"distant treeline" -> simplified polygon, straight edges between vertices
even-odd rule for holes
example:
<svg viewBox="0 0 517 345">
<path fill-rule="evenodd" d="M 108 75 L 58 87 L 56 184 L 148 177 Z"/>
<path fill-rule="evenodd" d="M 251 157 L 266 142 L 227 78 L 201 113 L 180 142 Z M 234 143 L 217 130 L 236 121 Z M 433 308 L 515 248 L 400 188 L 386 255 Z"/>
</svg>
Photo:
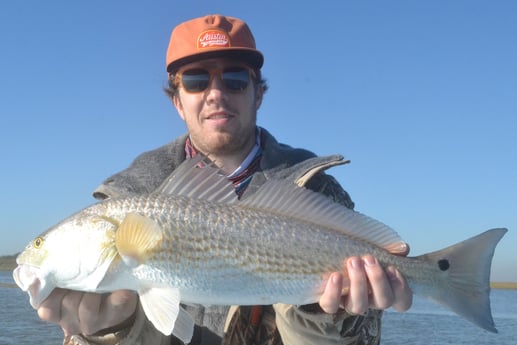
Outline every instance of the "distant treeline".
<svg viewBox="0 0 517 345">
<path fill-rule="evenodd" d="M 16 266 L 16 258 L 17 254 L 13 255 L 5 256 L 0 256 L 0 270 L 3 271 L 8 271 L 13 270 Z"/>
<path fill-rule="evenodd" d="M 510 289 L 514 290 L 517 289 L 517 282 L 491 282 L 491 288 L 498 289 Z"/>
</svg>

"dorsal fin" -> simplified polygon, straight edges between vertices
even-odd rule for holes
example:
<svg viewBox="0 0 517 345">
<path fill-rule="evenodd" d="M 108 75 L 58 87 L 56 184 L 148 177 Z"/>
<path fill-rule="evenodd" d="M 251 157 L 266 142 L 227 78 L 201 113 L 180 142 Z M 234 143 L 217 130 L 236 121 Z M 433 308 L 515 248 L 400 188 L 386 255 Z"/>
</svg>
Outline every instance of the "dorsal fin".
<svg viewBox="0 0 517 345">
<path fill-rule="evenodd" d="M 185 161 L 168 176 L 160 186 L 153 193 L 169 195 L 187 196 L 187 197 L 221 203 L 232 203 L 238 201 L 237 195 L 232 184 L 220 169 L 215 166 L 213 162 L 209 162 L 204 156 L 199 155 Z"/>
<path fill-rule="evenodd" d="M 335 231 L 368 241 L 389 251 L 394 254 L 407 254 L 408 249 L 407 245 L 393 229 L 374 219 L 355 211 L 349 209 L 322 194 L 297 186 L 294 182 L 283 179 L 269 179 L 250 195 L 245 192 L 243 200 L 239 201 L 232 185 L 221 170 L 200 155 L 184 162 L 171 174 L 155 192 L 171 195 L 179 195 L 219 203 L 236 203 L 240 207 L 245 207 L 262 210 L 312 223 L 330 228 Z M 332 163 L 329 167 L 337 164 Z M 197 167 L 203 165 L 202 169 Z"/>
<path fill-rule="evenodd" d="M 240 206 L 263 210 L 309 222 L 332 229 L 338 232 L 362 239 L 381 247 L 394 254 L 407 254 L 408 246 L 392 228 L 376 220 L 358 212 L 351 210 L 327 197 L 321 194 L 282 180 L 268 180 L 253 194 L 241 201 Z"/>
</svg>

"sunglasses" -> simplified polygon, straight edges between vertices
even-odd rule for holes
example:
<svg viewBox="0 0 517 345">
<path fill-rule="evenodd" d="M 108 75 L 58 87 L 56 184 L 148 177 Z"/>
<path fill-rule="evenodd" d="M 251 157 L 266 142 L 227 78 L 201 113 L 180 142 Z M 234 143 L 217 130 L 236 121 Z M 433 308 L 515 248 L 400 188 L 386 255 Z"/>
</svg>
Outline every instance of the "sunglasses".
<svg viewBox="0 0 517 345">
<path fill-rule="evenodd" d="M 178 72 L 175 77 L 175 83 L 177 86 L 180 82 L 185 91 L 189 93 L 198 93 L 206 90 L 215 76 L 219 76 L 220 79 L 226 90 L 233 92 L 243 92 L 248 86 L 252 77 L 255 78 L 255 73 L 250 69 L 246 67 L 227 67 L 222 69 L 214 69 L 194 68 Z"/>
</svg>

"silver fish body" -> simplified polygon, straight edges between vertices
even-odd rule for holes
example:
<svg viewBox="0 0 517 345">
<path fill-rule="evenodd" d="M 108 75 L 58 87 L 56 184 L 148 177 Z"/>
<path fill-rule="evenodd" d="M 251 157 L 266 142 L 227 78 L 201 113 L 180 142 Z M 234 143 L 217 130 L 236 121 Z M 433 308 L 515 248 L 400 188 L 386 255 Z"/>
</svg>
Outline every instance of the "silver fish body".
<svg viewBox="0 0 517 345">
<path fill-rule="evenodd" d="M 405 245 L 394 231 L 378 221 L 344 207 L 319 194 L 283 181 L 268 181 L 250 197 L 237 202 L 231 185 L 212 168 L 197 169 L 194 161 L 180 168 L 156 193 L 106 201 L 89 207 L 77 213 L 42 235 L 20 254 L 14 275 L 19 287 L 28 291 L 35 307 L 56 287 L 99 292 L 127 289 L 138 291 L 146 314 L 159 330 L 167 334 L 172 333 L 188 341 L 194 324 L 178 307 L 180 302 L 213 305 L 249 305 L 283 303 L 299 305 L 318 302 L 330 272 L 343 270 L 342 263 L 347 257 L 371 254 L 384 266 L 395 266 L 404 276 L 413 291 L 441 303 L 484 329 L 495 332 L 489 302 L 489 280 L 491 261 L 496 245 L 507 230 L 494 229 L 443 250 L 415 257 L 404 257 L 392 253 L 405 253 Z M 77 258 L 71 270 L 68 254 Z M 69 253 L 59 253 L 58 248 L 70 247 Z"/>
<path fill-rule="evenodd" d="M 133 269 L 133 273 L 138 279 L 171 285 L 180 288 L 183 301 L 204 304 L 241 305 L 270 304 L 280 302 L 294 304 L 314 303 L 319 298 L 326 273 L 343 270 L 342 263 L 345 258 L 370 253 L 387 265 L 406 266 L 409 272 L 423 274 L 418 261 L 390 254 L 384 249 L 361 240 L 305 222 L 258 210 L 246 209 L 236 205 L 223 205 L 182 197 L 157 196 L 137 197 L 122 201 L 114 200 L 98 205 L 97 209 L 89 210 L 122 221 L 128 213 L 135 213 L 155 221 L 164 232 L 159 246 L 155 247 L 144 263 Z"/>
</svg>

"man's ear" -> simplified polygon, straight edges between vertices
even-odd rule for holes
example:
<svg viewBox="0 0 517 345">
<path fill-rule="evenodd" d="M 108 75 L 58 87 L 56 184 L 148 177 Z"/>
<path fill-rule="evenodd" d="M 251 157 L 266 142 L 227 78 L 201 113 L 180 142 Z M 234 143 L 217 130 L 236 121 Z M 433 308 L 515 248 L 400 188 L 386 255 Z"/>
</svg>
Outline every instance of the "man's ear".
<svg viewBox="0 0 517 345">
<path fill-rule="evenodd" d="M 260 108 L 263 98 L 264 92 L 264 88 L 261 84 L 256 86 L 256 93 L 255 106 L 255 110 L 257 110 Z"/>
<path fill-rule="evenodd" d="M 173 103 L 180 117 L 185 121 L 185 117 L 183 111 L 183 107 L 180 99 L 178 95 L 176 93 L 173 97 Z"/>
</svg>

